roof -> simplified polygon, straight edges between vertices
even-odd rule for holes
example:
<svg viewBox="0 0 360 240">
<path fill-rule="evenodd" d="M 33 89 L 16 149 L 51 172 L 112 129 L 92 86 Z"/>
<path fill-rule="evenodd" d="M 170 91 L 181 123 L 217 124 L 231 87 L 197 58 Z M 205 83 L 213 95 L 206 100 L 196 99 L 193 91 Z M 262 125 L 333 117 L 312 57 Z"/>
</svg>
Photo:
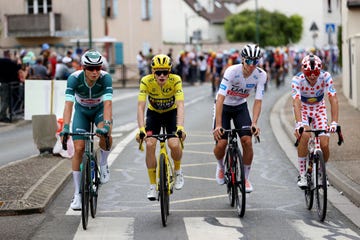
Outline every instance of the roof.
<svg viewBox="0 0 360 240">
<path fill-rule="evenodd" d="M 248 0 L 215 0 L 214 3 L 214 10 L 213 12 L 209 12 L 209 11 L 199 4 L 197 0 L 184 0 L 187 5 L 195 12 L 200 16 L 207 20 L 209 23 L 214 24 L 221 24 L 225 22 L 225 18 L 230 15 L 232 14 L 224 4 L 227 3 L 233 3 L 238 5 Z"/>
</svg>

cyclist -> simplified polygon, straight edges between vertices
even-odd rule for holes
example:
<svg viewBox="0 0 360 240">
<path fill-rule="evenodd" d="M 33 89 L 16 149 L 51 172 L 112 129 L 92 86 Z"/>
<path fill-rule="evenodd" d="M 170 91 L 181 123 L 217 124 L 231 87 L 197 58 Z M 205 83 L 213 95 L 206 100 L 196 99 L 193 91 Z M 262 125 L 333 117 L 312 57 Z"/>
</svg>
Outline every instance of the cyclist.
<svg viewBox="0 0 360 240">
<path fill-rule="evenodd" d="M 299 131 L 300 127 L 304 127 L 305 129 L 309 129 L 309 121 L 312 128 L 322 130 L 328 130 L 331 132 L 335 132 L 338 124 L 338 101 L 332 77 L 330 73 L 322 70 L 322 62 L 318 56 L 310 54 L 304 57 L 301 64 L 303 70 L 293 77 L 292 82 L 292 87 L 293 109 L 296 123 L 295 130 L 295 135 L 297 138 L 300 136 Z M 308 132 L 303 132 L 298 147 L 298 155 L 299 173 L 300 175 L 297 184 L 300 188 L 307 186 L 307 180 L 305 174 L 306 163 L 308 152 L 307 145 L 310 135 Z M 329 158 L 329 134 L 324 133 L 320 135 L 320 143 L 325 163 Z M 324 97 L 327 94 L 331 107 L 331 123 L 329 128 Z"/>
<path fill-rule="evenodd" d="M 153 56 L 151 63 L 151 67 L 152 73 L 143 77 L 141 81 L 139 89 L 138 102 L 137 118 L 139 129 L 137 136 L 138 141 L 140 134 L 144 136 L 149 136 L 160 133 L 161 126 L 164 125 L 167 133 L 177 133 L 182 132 L 182 139 L 184 140 L 186 136 L 184 129 L 184 95 L 182 87 L 182 81 L 180 76 L 170 73 L 172 65 L 171 60 L 167 55 L 161 54 Z M 146 162 L 150 183 L 150 187 L 146 197 L 151 201 L 156 200 L 157 195 L 156 188 L 156 159 L 155 154 L 157 139 L 149 137 L 145 138 L 146 146 Z M 179 190 L 183 187 L 184 183 L 183 173 L 181 167 L 182 149 L 178 138 L 169 138 L 168 145 L 171 151 L 171 156 L 174 161 L 175 175 L 175 189 Z M 144 113 L 146 105 L 146 96 L 148 99 L 148 108 L 146 114 L 146 123 L 144 120 Z"/>
<path fill-rule="evenodd" d="M 111 135 L 112 117 L 112 79 L 109 73 L 102 70 L 102 66 L 104 58 L 98 51 L 93 50 L 89 50 L 82 55 L 81 59 L 82 69 L 73 73 L 68 77 L 65 95 L 65 106 L 63 116 L 64 126 L 61 135 L 63 136 L 70 132 L 70 124 L 74 102 L 75 104 L 75 110 L 73 118 L 72 127 L 73 132 L 90 132 L 90 122 L 94 122 L 97 127 L 96 133 L 100 138 L 99 144 L 101 153 L 100 160 L 101 183 L 105 183 L 109 181 L 110 175 L 107 162 L 107 158 L 110 152 L 112 141 Z M 77 210 L 81 209 L 80 180 L 81 179 L 80 166 L 85 147 L 85 140 L 80 136 L 73 136 L 74 147 L 75 151 L 72 161 L 73 178 L 75 190 L 74 196 L 70 206 L 72 209 Z M 109 135 L 110 145 L 108 149 L 106 149 L 105 139 L 104 135 Z"/>
<path fill-rule="evenodd" d="M 250 126 L 256 129 L 253 133 L 256 136 L 261 132 L 257 125 L 261 110 L 262 100 L 264 93 L 264 87 L 267 79 L 267 75 L 265 71 L 257 67 L 257 65 L 262 54 L 259 46 L 254 44 L 248 44 L 241 50 L 242 63 L 230 66 L 226 69 L 217 94 L 215 106 L 214 127 L 213 135 L 216 142 L 214 149 L 214 154 L 218 162 L 216 172 L 216 179 L 218 184 L 224 184 L 224 171 L 223 160 L 227 143 L 227 134 L 222 133 L 220 128 L 230 129 L 232 118 L 235 128 L 240 128 L 243 126 Z M 252 135 L 252 131 L 245 131 L 239 135 L 243 151 L 243 159 L 245 168 L 246 192 L 252 192 L 253 188 L 249 180 L 249 174 L 253 158 Z M 252 89 L 256 89 L 255 98 L 253 106 L 253 115 L 251 121 L 246 98 L 249 96 Z"/>
</svg>

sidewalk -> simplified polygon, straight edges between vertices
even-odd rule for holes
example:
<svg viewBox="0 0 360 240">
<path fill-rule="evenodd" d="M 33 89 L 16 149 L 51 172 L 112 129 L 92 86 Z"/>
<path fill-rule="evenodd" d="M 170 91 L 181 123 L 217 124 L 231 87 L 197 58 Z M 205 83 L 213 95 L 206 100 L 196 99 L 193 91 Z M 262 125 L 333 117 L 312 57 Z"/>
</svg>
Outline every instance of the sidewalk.
<svg viewBox="0 0 360 240">
<path fill-rule="evenodd" d="M 71 177 L 71 160 L 47 154 L 19 161 L 0 167 L 0 215 L 11 215 L 40 212 L 43 212 L 49 204 L 68 181 Z M 359 207 L 360 205 L 360 148 L 356 145 L 360 143 L 360 131 L 357 130 L 360 125 L 360 111 L 355 109 L 349 105 L 342 93 L 341 84 L 341 79 L 337 77 L 336 82 L 340 108 L 340 122 L 344 136 L 345 144 L 339 147 L 336 143 L 336 136 L 331 139 L 331 152 L 330 161 L 327 166 L 330 183 L 354 203 Z M 274 107 L 272 116 L 278 125 L 277 129 L 272 128 L 276 136 L 280 138 L 279 142 L 288 144 L 290 149 L 295 153 L 293 145 L 294 138 L 293 133 L 293 119 L 291 101 L 290 96 L 284 95 Z M 18 121 L 10 124 L 0 124 L 0 132 L 8 131 L 27 121 Z M 278 129 L 286 130 L 285 136 L 278 134 Z M 289 159 L 296 160 L 296 156 Z M 355 211 L 355 213 L 359 211 L 358 207 Z"/>
</svg>

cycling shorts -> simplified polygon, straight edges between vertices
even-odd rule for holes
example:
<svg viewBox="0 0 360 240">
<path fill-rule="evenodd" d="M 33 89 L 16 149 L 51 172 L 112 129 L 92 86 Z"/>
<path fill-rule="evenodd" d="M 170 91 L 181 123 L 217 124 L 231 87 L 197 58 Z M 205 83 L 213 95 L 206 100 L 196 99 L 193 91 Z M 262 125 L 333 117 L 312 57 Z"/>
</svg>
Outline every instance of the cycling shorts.
<svg viewBox="0 0 360 240">
<path fill-rule="evenodd" d="M 75 110 L 73 120 L 72 128 L 72 132 L 90 132 L 91 128 L 91 123 L 95 123 L 97 127 L 98 123 L 103 121 L 103 116 L 104 108 L 103 104 L 101 104 L 97 106 L 90 109 L 86 107 L 84 107 L 78 104 L 75 104 Z M 86 137 L 78 136 L 72 136 L 73 140 L 84 140 L 85 138 Z"/>
<path fill-rule="evenodd" d="M 177 128 L 176 123 L 178 122 L 176 121 L 177 115 L 177 109 L 174 109 L 166 112 L 160 113 L 148 109 L 146 115 L 146 125 L 145 130 L 146 128 L 147 135 L 155 134 L 159 134 L 160 132 L 161 126 L 164 126 L 167 134 L 175 133 Z"/>
<path fill-rule="evenodd" d="M 248 102 L 246 102 L 236 106 L 224 105 L 223 104 L 222 123 L 222 127 L 225 129 L 230 129 L 231 127 L 231 120 L 233 120 L 234 127 L 237 129 L 241 129 L 244 126 L 251 126 L 252 123 L 250 115 L 248 110 L 247 103 Z M 250 130 L 245 130 L 247 131 L 243 131 L 238 134 L 240 138 L 243 136 L 250 136 L 252 135 Z M 227 139 L 227 133 L 226 133 L 222 135 L 221 139 Z M 214 128 L 216 125 L 215 120 L 214 122 Z"/>
</svg>

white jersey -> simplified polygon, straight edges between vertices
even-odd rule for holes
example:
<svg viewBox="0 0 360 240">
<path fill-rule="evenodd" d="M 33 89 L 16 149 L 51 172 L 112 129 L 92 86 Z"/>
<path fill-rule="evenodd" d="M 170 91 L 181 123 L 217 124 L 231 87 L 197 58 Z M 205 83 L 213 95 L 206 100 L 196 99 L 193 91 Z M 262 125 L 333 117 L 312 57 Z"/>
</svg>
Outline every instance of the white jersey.
<svg viewBox="0 0 360 240">
<path fill-rule="evenodd" d="M 250 95 L 250 91 L 255 88 L 256 90 L 255 99 L 263 100 L 264 89 L 267 78 L 266 72 L 262 69 L 257 67 L 247 79 L 243 75 L 243 64 L 237 64 L 231 66 L 227 68 L 225 72 L 219 88 L 218 94 L 225 96 L 224 104 L 227 105 L 234 106 L 239 105 L 246 102 L 246 98 Z"/>
</svg>

